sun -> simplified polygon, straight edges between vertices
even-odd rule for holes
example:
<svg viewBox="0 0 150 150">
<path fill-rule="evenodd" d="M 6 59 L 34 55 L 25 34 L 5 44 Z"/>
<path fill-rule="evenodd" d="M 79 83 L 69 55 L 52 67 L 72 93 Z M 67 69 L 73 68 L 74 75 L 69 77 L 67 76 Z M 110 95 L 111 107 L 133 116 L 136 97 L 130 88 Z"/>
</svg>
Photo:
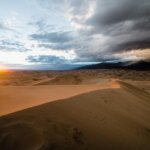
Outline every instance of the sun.
<svg viewBox="0 0 150 150">
<path fill-rule="evenodd" d="M 0 73 L 3 73 L 7 71 L 7 68 L 3 65 L 0 64 Z"/>
</svg>

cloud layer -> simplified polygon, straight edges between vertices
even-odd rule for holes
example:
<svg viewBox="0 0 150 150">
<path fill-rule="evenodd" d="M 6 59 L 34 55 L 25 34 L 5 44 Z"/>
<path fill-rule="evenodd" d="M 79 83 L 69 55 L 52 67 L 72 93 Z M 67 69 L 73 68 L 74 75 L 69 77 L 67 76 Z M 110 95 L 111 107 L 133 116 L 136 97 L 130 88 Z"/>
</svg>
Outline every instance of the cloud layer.
<svg viewBox="0 0 150 150">
<path fill-rule="evenodd" d="M 76 0 L 31 0 L 29 4 L 24 0 L 19 4 L 16 3 L 16 12 L 18 7 L 22 7 L 22 9 L 28 9 L 28 13 L 11 12 L 9 17 L 6 19 L 0 17 L 0 32 L 2 33 L 0 36 L 0 51 L 10 52 L 14 52 L 18 51 L 25 54 L 24 60 L 28 63 L 54 64 L 67 63 L 89 62 L 110 61 L 126 61 L 131 60 L 135 61 L 140 60 L 149 60 L 150 54 L 150 0 Z M 67 53 L 68 53 L 68 57 L 63 57 Z M 22 20 L 21 19 L 26 16 L 26 19 Z M 50 52 L 54 51 L 54 53 Z"/>
<path fill-rule="evenodd" d="M 88 1 L 83 1 L 73 0 L 70 7 L 70 15 L 71 20 L 77 29 L 78 33 L 79 31 L 84 38 L 85 36 L 87 40 L 82 41 L 86 46 L 85 50 L 78 51 L 79 56 L 89 56 L 88 52 L 92 54 L 93 59 L 97 59 L 99 54 L 99 60 L 104 59 L 102 58 L 109 59 L 110 57 L 114 58 L 114 53 L 127 51 L 139 49 L 141 50 L 146 48 L 150 48 L 150 1 L 146 0 L 140 1 L 142 0 L 108 0 L 104 1 L 102 0 Z M 90 40 L 93 43 L 89 43 Z"/>
<path fill-rule="evenodd" d="M 51 64 L 65 64 L 66 63 L 66 59 L 62 57 L 52 56 L 42 55 L 38 55 L 40 56 L 30 56 L 26 59 L 30 62 L 34 62 L 35 63 L 36 62 L 42 64 L 49 64 L 51 61 Z"/>
</svg>

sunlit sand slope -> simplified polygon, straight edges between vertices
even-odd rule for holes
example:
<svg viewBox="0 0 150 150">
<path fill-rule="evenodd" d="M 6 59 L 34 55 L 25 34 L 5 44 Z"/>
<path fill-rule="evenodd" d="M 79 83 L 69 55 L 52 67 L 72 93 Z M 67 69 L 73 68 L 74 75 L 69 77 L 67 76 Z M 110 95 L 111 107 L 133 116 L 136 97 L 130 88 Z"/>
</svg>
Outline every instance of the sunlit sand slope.
<svg viewBox="0 0 150 150">
<path fill-rule="evenodd" d="M 119 85 L 115 85 L 114 87 L 114 82 L 110 80 L 101 80 L 98 84 L 84 85 L 50 85 L 42 86 L 12 86 L 0 87 L 0 116 L 3 115 L 7 114 L 20 110 L 31 107 L 39 105 L 44 103 L 53 101 L 70 97 L 84 93 L 97 90 L 100 89 L 115 88 L 119 88 Z"/>
<path fill-rule="evenodd" d="M 39 106 L 18 112 L 5 116 L 1 117 L 0 122 L 0 149 L 5 150 L 52 150 L 50 149 L 57 150 L 102 150 L 149 150 L 150 148 L 150 96 L 148 92 L 145 92 L 141 89 L 132 85 L 128 83 L 123 82 L 119 82 L 121 89 L 105 89 L 86 93 L 66 99 L 59 101 L 52 102 Z"/>
</svg>

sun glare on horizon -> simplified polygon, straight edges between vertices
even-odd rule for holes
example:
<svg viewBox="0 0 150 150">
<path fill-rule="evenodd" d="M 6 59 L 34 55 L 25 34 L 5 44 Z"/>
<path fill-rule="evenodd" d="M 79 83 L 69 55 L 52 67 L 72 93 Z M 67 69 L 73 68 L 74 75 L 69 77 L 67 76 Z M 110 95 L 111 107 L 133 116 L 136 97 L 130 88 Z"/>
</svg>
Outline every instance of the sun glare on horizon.
<svg viewBox="0 0 150 150">
<path fill-rule="evenodd" d="M 0 73 L 6 72 L 8 70 L 6 66 L 0 64 Z"/>
</svg>

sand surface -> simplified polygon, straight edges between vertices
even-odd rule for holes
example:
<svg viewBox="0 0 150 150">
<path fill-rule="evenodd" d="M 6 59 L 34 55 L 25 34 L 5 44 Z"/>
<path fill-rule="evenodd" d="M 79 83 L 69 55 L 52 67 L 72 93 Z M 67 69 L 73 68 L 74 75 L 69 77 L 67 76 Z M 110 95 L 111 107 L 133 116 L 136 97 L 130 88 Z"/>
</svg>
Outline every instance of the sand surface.
<svg viewBox="0 0 150 150">
<path fill-rule="evenodd" d="M 78 76 L 74 75 L 68 78 L 68 76 L 61 75 L 61 80 L 54 73 L 47 80 L 45 74 L 37 81 L 29 79 L 28 75 L 23 78 L 15 79 L 7 84 L 0 87 L 0 150 L 78 150 L 150 150 L 150 144 L 150 84 L 149 80 L 131 80 L 127 78 L 123 80 L 115 79 L 106 77 L 106 79 L 87 74 L 86 79 L 84 79 L 82 75 Z M 137 74 L 138 79 L 141 79 L 141 72 L 139 77 Z M 25 82 L 21 85 L 22 80 Z"/>
<path fill-rule="evenodd" d="M 100 89 L 114 88 L 118 88 L 119 86 L 120 85 L 116 85 L 114 86 L 112 81 L 108 80 L 106 81 L 98 84 L 90 85 L 60 85 L 34 86 L 16 86 L 4 87 L 0 87 L 0 116 L 3 115 L 5 115 L 20 110 L 31 107 L 39 105 L 45 103 L 53 101 L 70 97 L 84 93 L 97 90 Z"/>
</svg>

